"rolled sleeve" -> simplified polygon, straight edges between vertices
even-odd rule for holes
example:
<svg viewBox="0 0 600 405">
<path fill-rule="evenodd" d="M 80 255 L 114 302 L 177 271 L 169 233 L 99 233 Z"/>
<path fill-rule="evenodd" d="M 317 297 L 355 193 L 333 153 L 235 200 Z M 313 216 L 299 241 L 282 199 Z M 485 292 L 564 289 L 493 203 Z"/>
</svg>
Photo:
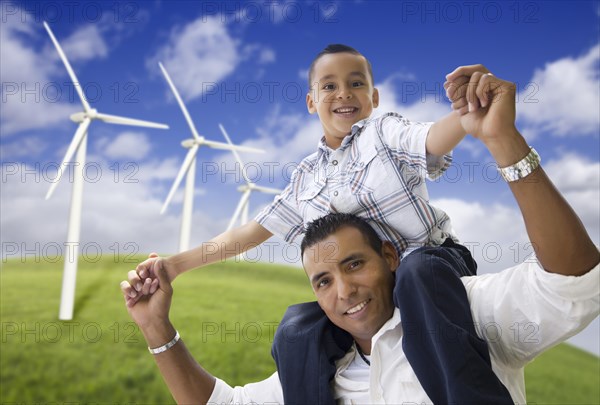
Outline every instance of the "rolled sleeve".
<svg viewBox="0 0 600 405">
<path fill-rule="evenodd" d="M 292 175 L 292 180 L 280 195 L 276 196 L 271 204 L 263 209 L 255 218 L 255 221 L 264 227 L 273 234 L 283 238 L 286 242 L 290 243 L 303 232 L 303 220 L 298 211 L 295 191 L 297 183 L 293 180 L 298 176 Z"/>
<path fill-rule="evenodd" d="M 232 387 L 222 380 L 217 378 L 213 392 L 207 404 L 210 405 L 235 404 L 283 404 L 283 393 L 277 371 L 268 378 L 262 381 L 241 386 Z"/>
<path fill-rule="evenodd" d="M 477 332 L 479 336 L 487 341 L 492 356 L 502 363 L 515 367 L 522 367 L 542 352 L 576 334 L 582 330 L 600 314 L 600 271 L 598 265 L 583 276 L 568 276 L 545 272 L 537 262 L 531 261 L 496 274 L 462 278 L 470 301 Z"/>
<path fill-rule="evenodd" d="M 437 156 L 426 153 L 426 141 L 428 134 L 433 122 L 412 122 L 398 114 L 394 113 L 389 113 L 382 116 L 381 128 L 384 141 L 397 155 L 401 161 L 403 161 L 418 172 L 421 177 L 433 180 L 438 179 L 450 165 L 452 161 L 452 156 L 451 152 L 443 156 Z"/>
</svg>

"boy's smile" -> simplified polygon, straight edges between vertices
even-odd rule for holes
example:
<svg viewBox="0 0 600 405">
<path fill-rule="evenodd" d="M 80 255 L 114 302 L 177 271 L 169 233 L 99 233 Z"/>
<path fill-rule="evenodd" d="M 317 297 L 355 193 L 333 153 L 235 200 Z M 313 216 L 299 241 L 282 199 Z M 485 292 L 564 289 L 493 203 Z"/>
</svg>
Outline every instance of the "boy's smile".
<svg viewBox="0 0 600 405">
<path fill-rule="evenodd" d="M 307 96 L 307 107 L 310 113 L 317 113 L 322 124 L 327 145 L 335 149 L 340 146 L 344 137 L 350 133 L 353 124 L 370 116 L 373 110 L 379 103 L 378 91 L 373 87 L 372 78 L 368 70 L 367 62 L 364 56 L 343 52 L 321 56 L 315 63 L 312 78 L 311 89 Z"/>
</svg>

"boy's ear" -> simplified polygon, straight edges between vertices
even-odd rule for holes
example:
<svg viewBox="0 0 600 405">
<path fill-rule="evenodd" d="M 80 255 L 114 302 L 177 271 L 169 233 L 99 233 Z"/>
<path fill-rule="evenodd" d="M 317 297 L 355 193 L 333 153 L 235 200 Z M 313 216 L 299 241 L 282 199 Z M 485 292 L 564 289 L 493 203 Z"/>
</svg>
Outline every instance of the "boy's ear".
<svg viewBox="0 0 600 405">
<path fill-rule="evenodd" d="M 376 108 L 378 107 L 379 103 L 379 93 L 377 88 L 374 88 L 373 93 L 372 101 L 373 103 L 373 107 Z"/>
<path fill-rule="evenodd" d="M 311 90 L 307 93 L 306 98 L 306 104 L 308 111 L 310 114 L 314 114 L 316 112 L 316 108 L 311 92 L 312 94 L 312 90 Z"/>
</svg>

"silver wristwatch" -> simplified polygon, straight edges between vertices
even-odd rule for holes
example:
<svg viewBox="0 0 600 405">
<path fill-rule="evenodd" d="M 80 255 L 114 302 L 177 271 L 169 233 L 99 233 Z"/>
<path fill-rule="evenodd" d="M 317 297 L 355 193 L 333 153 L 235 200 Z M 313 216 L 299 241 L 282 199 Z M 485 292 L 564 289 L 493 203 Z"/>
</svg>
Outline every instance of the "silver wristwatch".
<svg viewBox="0 0 600 405">
<path fill-rule="evenodd" d="M 527 176 L 531 173 L 540 165 L 541 159 L 539 155 L 534 148 L 530 147 L 530 151 L 523 159 L 516 163 L 510 166 L 502 168 L 498 168 L 498 170 L 506 182 L 511 182 L 516 181 L 521 179 Z"/>
</svg>

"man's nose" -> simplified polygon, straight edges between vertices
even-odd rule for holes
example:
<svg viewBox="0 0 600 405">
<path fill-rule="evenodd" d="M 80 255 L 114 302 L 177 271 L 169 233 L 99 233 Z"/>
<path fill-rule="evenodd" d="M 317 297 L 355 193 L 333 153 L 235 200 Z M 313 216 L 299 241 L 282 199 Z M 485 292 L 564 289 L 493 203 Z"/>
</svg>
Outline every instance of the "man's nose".
<svg viewBox="0 0 600 405">
<path fill-rule="evenodd" d="M 354 294 L 356 293 L 357 289 L 354 283 L 350 280 L 346 278 L 341 278 L 337 283 L 337 288 L 338 298 L 342 300 L 346 300 L 350 298 Z"/>
</svg>

